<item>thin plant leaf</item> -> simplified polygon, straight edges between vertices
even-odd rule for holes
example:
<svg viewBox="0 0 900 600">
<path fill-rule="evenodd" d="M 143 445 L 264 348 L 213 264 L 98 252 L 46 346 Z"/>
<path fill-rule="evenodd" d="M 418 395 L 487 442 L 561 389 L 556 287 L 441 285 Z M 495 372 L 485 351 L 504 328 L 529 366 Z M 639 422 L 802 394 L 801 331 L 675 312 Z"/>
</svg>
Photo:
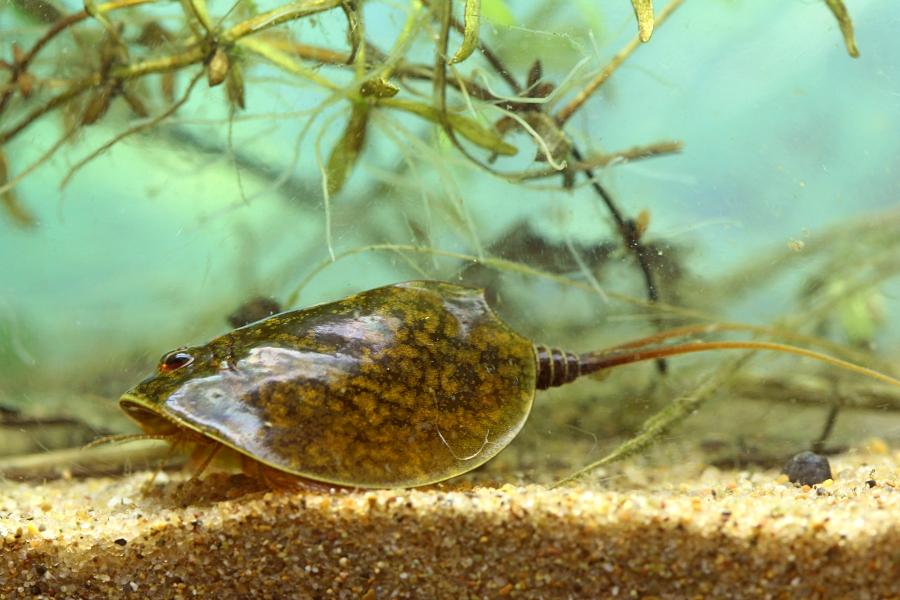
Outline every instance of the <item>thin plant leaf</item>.
<svg viewBox="0 0 900 600">
<path fill-rule="evenodd" d="M 235 62 L 229 71 L 226 81 L 226 88 L 228 100 L 232 107 L 239 109 L 245 109 L 246 105 L 245 98 L 245 91 L 242 67 L 239 63 Z"/>
<path fill-rule="evenodd" d="M 189 0 L 189 7 L 199 22 L 207 33 L 211 32 L 215 29 L 210 18 L 207 5 L 206 0 Z"/>
<path fill-rule="evenodd" d="M 97 6 L 93 0 L 84 0 L 84 9 L 87 14 L 102 24 L 116 45 L 120 47 L 126 47 L 116 27 L 105 14 L 105 5 Z"/>
<path fill-rule="evenodd" d="M 449 124 L 454 131 L 476 145 L 501 155 L 510 156 L 517 154 L 517 148 L 505 142 L 494 132 L 482 126 L 475 121 L 457 114 L 448 113 L 446 117 Z M 379 99 L 379 105 L 394 108 L 411 113 L 438 124 L 442 124 L 440 111 L 431 105 L 394 98 Z"/>
<path fill-rule="evenodd" d="M 650 40 L 654 26 L 654 15 L 653 11 L 652 0 L 632 0 L 633 7 L 638 24 L 639 35 L 641 42 L 646 42 Z"/>
<path fill-rule="evenodd" d="M 95 92 L 87 104 L 81 118 L 81 124 L 86 126 L 94 124 L 104 116 L 108 110 L 114 92 L 113 87 L 109 85 L 105 85 Z"/>
<path fill-rule="evenodd" d="M 326 168 L 327 182 L 327 191 L 329 196 L 334 196 L 342 189 L 354 166 L 364 145 L 365 141 L 370 111 L 370 105 L 363 102 L 356 102 L 353 106 L 350 118 L 342 136 L 333 148 L 328 160 Z"/>
<path fill-rule="evenodd" d="M 170 104 L 175 101 L 175 77 L 173 72 L 169 71 L 160 74 L 160 88 L 164 99 Z"/>
<path fill-rule="evenodd" d="M 479 41 L 480 18 L 481 8 L 481 0 L 466 0 L 464 12 L 464 26 L 463 41 L 461 46 L 450 60 L 449 64 L 456 64 L 460 63 L 466 59 L 473 53 L 477 46 Z"/>
<path fill-rule="evenodd" d="M 12 189 L 6 189 L 0 196 L 0 203 L 7 214 L 14 223 L 21 227 L 32 227 L 36 224 L 34 218 L 22 205 Z M 5 185 L 8 181 L 8 167 L 4 151 L 0 150 L 0 186 Z"/>
<path fill-rule="evenodd" d="M 240 23 L 221 33 L 219 37 L 219 43 L 227 44 L 281 24 L 332 9 L 341 5 L 342 0 L 297 0 L 268 11 Z"/>
<path fill-rule="evenodd" d="M 43 0 L 13 0 L 9 5 L 14 9 L 19 12 L 30 20 L 40 23 L 48 24 L 52 24 L 60 19 L 64 16 L 62 12 L 54 3 Z"/>
<path fill-rule="evenodd" d="M 173 42 L 174 38 L 158 21 L 151 21 L 143 26 L 139 36 L 136 40 L 137 43 L 149 49 L 163 48 L 165 44 Z"/>
<path fill-rule="evenodd" d="M 127 88 L 123 88 L 121 91 L 121 95 L 136 116 L 141 118 L 145 118 L 149 116 L 149 111 L 140 96 L 133 91 Z"/>
<path fill-rule="evenodd" d="M 825 2 L 837 20 L 843 36 L 847 50 L 851 57 L 858 58 L 859 54 L 855 39 L 852 21 L 843 0 L 825 0 Z"/>
<path fill-rule="evenodd" d="M 314 70 L 307 68 L 297 61 L 289 54 L 279 49 L 275 45 L 257 37 L 242 38 L 238 43 L 239 46 L 267 60 L 286 71 L 309 80 L 331 91 L 338 91 L 338 86 Z"/>
</svg>

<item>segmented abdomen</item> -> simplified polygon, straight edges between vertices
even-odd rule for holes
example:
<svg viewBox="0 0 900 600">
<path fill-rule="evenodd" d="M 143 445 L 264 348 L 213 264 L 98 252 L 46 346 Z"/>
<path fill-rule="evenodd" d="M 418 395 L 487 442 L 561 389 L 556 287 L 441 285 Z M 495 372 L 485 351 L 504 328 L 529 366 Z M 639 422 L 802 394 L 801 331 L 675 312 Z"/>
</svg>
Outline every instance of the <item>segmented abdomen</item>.
<svg viewBox="0 0 900 600">
<path fill-rule="evenodd" d="M 558 348 L 552 348 L 542 345 L 535 345 L 535 351 L 537 362 L 537 370 L 536 389 L 542 390 L 563 385 L 576 379 L 580 374 L 580 361 L 578 356 L 570 352 L 564 351 Z"/>
</svg>

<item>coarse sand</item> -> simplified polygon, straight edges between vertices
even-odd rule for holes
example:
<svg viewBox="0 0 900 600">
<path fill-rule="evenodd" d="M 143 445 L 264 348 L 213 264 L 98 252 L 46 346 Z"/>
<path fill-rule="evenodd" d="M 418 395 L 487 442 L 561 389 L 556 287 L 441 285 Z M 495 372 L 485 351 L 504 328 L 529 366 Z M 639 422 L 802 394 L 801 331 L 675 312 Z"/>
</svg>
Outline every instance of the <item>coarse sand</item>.
<svg viewBox="0 0 900 600">
<path fill-rule="evenodd" d="M 722 471 L 707 467 L 655 472 L 644 486 L 622 485 L 627 476 L 558 489 L 535 486 L 480 487 L 465 483 L 422 490 L 267 492 L 242 475 L 211 474 L 200 481 L 163 473 L 150 485 L 148 472 L 113 478 L 57 480 L 42 484 L 0 481 L 0 598 L 363 598 L 693 598 L 900 598 L 900 453 L 883 452 L 853 452 L 831 459 L 835 479 L 813 487 L 794 487 L 775 471 Z"/>
</svg>

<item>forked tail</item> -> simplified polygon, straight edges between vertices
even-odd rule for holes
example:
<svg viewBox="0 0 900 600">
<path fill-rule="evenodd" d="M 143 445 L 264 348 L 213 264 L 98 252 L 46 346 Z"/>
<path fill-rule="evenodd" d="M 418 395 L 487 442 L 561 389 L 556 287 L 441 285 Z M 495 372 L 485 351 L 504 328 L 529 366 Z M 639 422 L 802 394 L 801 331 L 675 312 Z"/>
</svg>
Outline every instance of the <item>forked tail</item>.
<svg viewBox="0 0 900 600">
<path fill-rule="evenodd" d="M 563 385 L 580 377 L 615 367 L 638 362 L 691 353 L 722 350 L 763 350 L 787 353 L 812 359 L 877 380 L 900 387 L 900 380 L 875 370 L 821 353 L 796 346 L 762 341 L 699 341 L 660 346 L 660 342 L 673 338 L 724 330 L 741 330 L 754 328 L 735 325 L 720 325 L 712 324 L 681 327 L 603 350 L 578 355 L 558 349 L 539 345 L 535 346 L 537 365 L 537 389 L 546 389 Z"/>
</svg>

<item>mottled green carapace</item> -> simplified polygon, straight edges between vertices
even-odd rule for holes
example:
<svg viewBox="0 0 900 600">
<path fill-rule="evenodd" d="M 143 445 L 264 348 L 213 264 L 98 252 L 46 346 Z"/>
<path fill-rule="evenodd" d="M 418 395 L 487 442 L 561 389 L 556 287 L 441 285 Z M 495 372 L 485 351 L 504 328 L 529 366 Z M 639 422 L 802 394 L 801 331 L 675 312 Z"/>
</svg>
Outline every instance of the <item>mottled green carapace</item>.
<svg viewBox="0 0 900 600">
<path fill-rule="evenodd" d="M 306 480 L 349 487 L 412 487 L 437 482 L 462 474 L 488 461 L 510 443 L 528 419 L 535 391 L 563 385 L 582 376 L 631 363 L 694 352 L 726 350 L 774 350 L 812 358 L 900 387 L 900 380 L 841 360 L 801 348 L 762 341 L 690 341 L 671 345 L 671 339 L 735 330 L 759 333 L 763 328 L 730 323 L 678 327 L 617 346 L 579 355 L 537 344 L 513 332 L 490 309 L 481 290 L 436 281 L 414 281 L 374 289 L 331 303 L 271 316 L 223 335 L 202 346 L 176 350 L 163 356 L 156 373 L 125 394 L 120 401 L 122 408 L 142 426 L 147 436 L 115 436 L 107 440 L 154 437 L 211 446 L 210 458 L 224 445 L 241 454 L 245 471 L 276 487 Z"/>
<path fill-rule="evenodd" d="M 279 314 L 229 332 L 203 346 L 182 349 L 165 355 L 156 373 L 125 394 L 119 404 L 150 434 L 186 430 L 227 446 L 268 467 L 309 480 L 352 487 L 411 487 L 441 481 L 466 472 L 492 458 L 514 438 L 529 415 L 536 387 L 537 355 L 533 343 L 509 329 L 492 311 L 480 290 L 440 282 L 416 281 L 374 289 L 331 303 Z"/>
</svg>

